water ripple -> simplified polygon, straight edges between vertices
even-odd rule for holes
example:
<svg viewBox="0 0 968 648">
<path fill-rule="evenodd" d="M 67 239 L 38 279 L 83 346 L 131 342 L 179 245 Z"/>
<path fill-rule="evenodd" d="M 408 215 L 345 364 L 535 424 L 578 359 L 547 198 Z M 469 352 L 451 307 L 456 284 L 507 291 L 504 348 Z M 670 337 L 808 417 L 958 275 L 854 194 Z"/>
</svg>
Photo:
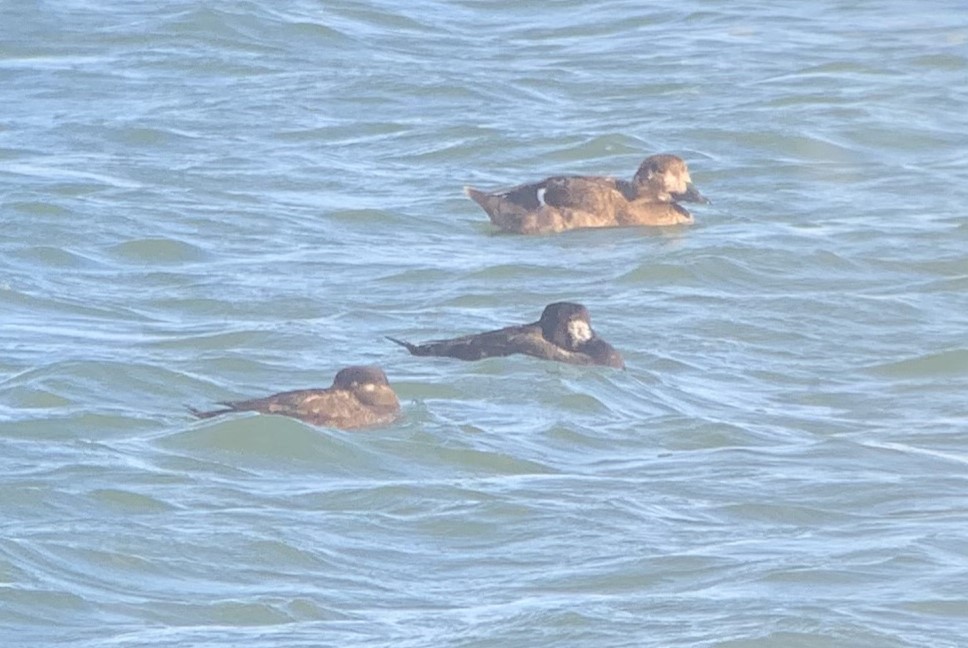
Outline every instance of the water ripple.
<svg viewBox="0 0 968 648">
<path fill-rule="evenodd" d="M 537 9 L 521 3 L 354 0 L 338 3 L 122 3 L 95 11 L 85 2 L 0 6 L 0 196 L 0 439 L 6 523 L 0 541 L 0 636 L 9 645 L 439 645 L 958 646 L 966 635 L 963 564 L 968 228 L 964 222 L 968 28 L 952 0 L 930 0 L 918 13 L 902 2 L 782 6 L 560 2 Z M 693 228 L 582 231 L 534 238 L 498 234 L 461 186 L 505 187 L 559 173 L 630 177 L 646 154 L 680 153 L 712 206 L 696 206 Z M 530 321 L 557 299 L 588 305 L 597 331 L 624 353 L 628 370 L 565 366 L 515 356 L 473 363 L 410 356 L 383 337 L 444 338 Z M 403 401 L 404 419 L 385 428 L 345 433 L 260 414 L 198 422 L 183 407 L 330 383 L 339 366 L 380 363 Z"/>
</svg>

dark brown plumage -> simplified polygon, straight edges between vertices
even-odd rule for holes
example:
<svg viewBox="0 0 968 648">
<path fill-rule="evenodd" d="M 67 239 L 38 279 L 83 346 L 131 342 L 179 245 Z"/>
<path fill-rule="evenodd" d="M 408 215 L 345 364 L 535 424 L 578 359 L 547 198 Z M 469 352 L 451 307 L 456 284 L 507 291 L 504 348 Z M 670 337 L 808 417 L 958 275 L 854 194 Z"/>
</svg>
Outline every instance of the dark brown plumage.
<svg viewBox="0 0 968 648">
<path fill-rule="evenodd" d="M 493 331 L 451 339 L 415 344 L 390 337 L 390 340 L 408 349 L 411 354 L 419 356 L 444 356 L 467 360 L 478 360 L 484 358 L 523 354 L 556 361 L 584 365 L 605 365 L 624 369 L 624 362 L 620 354 L 609 344 L 597 336 L 591 327 L 588 310 L 583 305 L 566 302 L 558 302 L 546 306 L 539 320 L 530 324 L 508 327 Z"/>
<path fill-rule="evenodd" d="M 527 234 L 541 234 L 581 228 L 630 226 L 663 226 L 693 223 L 693 216 L 677 202 L 682 201 L 709 203 L 693 186 L 686 163 L 675 155 L 662 154 L 652 156 L 643 161 L 631 182 L 608 177 L 584 176 L 559 176 L 493 193 L 485 192 L 465 186 L 466 194 L 480 205 L 493 223 L 504 231 Z"/>
<path fill-rule="evenodd" d="M 329 388 L 295 390 L 255 399 L 220 403 L 227 407 L 221 410 L 205 411 L 189 408 L 190 412 L 199 418 L 207 418 L 240 411 L 252 411 L 289 416 L 316 425 L 346 429 L 372 426 L 390 423 L 399 416 L 399 402 L 382 369 L 375 366 L 352 366 L 340 370 Z"/>
</svg>

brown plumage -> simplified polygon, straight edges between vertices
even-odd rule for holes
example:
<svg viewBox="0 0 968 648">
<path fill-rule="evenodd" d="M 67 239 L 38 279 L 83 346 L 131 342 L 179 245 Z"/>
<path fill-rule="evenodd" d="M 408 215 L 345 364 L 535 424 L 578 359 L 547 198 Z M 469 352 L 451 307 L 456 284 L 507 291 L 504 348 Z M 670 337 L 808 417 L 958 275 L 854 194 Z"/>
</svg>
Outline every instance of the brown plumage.
<svg viewBox="0 0 968 648">
<path fill-rule="evenodd" d="M 565 302 L 558 302 L 546 306 L 539 321 L 528 324 L 508 327 L 493 331 L 451 339 L 415 344 L 390 337 L 390 340 L 408 349 L 411 354 L 419 356 L 444 356 L 467 360 L 478 360 L 484 358 L 523 354 L 556 361 L 584 365 L 605 365 L 624 369 L 624 362 L 620 354 L 609 344 L 597 336 L 591 327 L 588 310 L 583 305 Z"/>
<path fill-rule="evenodd" d="M 643 161 L 631 182 L 608 177 L 584 176 L 554 176 L 536 183 L 522 185 L 503 191 L 489 193 L 465 186 L 465 193 L 481 206 L 493 223 L 504 231 L 527 234 L 541 234 L 581 228 L 632 226 L 664 226 L 693 223 L 693 216 L 678 203 L 684 201 L 703 203 L 710 202 L 693 187 L 686 163 L 674 154 L 653 155 Z"/>
<path fill-rule="evenodd" d="M 189 411 L 199 418 L 207 418 L 240 411 L 252 411 L 289 416 L 316 425 L 347 429 L 386 424 L 398 418 L 400 409 L 399 402 L 383 371 L 377 366 L 352 366 L 340 370 L 329 388 L 295 390 L 255 399 L 220 403 L 227 409 L 202 411 L 189 407 Z"/>
</svg>

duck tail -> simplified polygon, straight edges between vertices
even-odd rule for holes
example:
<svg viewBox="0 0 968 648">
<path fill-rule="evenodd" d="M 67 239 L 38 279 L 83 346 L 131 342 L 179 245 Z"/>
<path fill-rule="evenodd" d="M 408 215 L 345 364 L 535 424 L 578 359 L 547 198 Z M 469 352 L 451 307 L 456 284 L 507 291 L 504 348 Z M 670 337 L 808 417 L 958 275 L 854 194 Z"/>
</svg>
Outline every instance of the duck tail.
<svg viewBox="0 0 968 648">
<path fill-rule="evenodd" d="M 389 336 L 385 336 L 388 340 L 406 348 L 412 355 L 417 355 L 418 348 L 417 345 Z"/>
<path fill-rule="evenodd" d="M 495 194 L 483 192 L 467 185 L 464 189 L 466 195 L 476 202 L 487 214 L 492 223 L 504 231 L 517 232 L 522 231 L 522 222 L 526 212 L 510 202 L 506 201 L 506 194 Z"/>
<path fill-rule="evenodd" d="M 490 214 L 493 207 L 494 197 L 487 193 L 470 186 L 464 186 L 464 193 L 486 211 Z"/>
<path fill-rule="evenodd" d="M 228 409 L 205 411 L 200 410 L 188 405 L 185 405 L 186 409 L 194 416 L 199 419 L 206 419 L 229 413 L 236 411 L 230 408 Z"/>
</svg>

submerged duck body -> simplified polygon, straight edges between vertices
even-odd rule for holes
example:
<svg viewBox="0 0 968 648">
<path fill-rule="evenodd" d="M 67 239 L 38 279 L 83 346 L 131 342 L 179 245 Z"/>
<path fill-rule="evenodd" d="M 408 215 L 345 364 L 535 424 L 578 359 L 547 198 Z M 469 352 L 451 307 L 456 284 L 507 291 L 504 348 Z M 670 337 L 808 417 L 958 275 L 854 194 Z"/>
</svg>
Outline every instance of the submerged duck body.
<svg viewBox="0 0 968 648">
<path fill-rule="evenodd" d="M 566 302 L 558 302 L 546 306 L 539 321 L 528 324 L 508 327 L 493 331 L 450 339 L 415 344 L 393 338 L 387 338 L 408 349 L 411 354 L 418 356 L 444 356 L 467 360 L 523 354 L 554 361 L 583 365 L 604 365 L 624 369 L 623 357 L 609 344 L 597 336 L 591 327 L 589 312 L 583 305 Z"/>
<path fill-rule="evenodd" d="M 235 412 L 251 411 L 288 416 L 316 425 L 347 429 L 387 424 L 399 417 L 400 407 L 399 402 L 382 369 L 374 366 L 353 366 L 342 369 L 337 373 L 331 386 L 327 388 L 297 390 L 279 393 L 263 398 L 219 403 L 227 407 L 219 410 L 204 411 L 188 408 L 197 418 L 207 418 Z"/>
<path fill-rule="evenodd" d="M 693 216 L 678 203 L 682 201 L 704 203 L 710 202 L 693 187 L 686 163 L 675 155 L 661 154 L 645 158 L 631 181 L 599 176 L 555 176 L 535 183 L 520 185 L 507 190 L 490 193 L 465 186 L 465 193 L 481 206 L 494 224 L 504 231 L 525 234 L 543 234 L 581 228 L 634 226 L 667 226 L 693 223 Z"/>
</svg>

